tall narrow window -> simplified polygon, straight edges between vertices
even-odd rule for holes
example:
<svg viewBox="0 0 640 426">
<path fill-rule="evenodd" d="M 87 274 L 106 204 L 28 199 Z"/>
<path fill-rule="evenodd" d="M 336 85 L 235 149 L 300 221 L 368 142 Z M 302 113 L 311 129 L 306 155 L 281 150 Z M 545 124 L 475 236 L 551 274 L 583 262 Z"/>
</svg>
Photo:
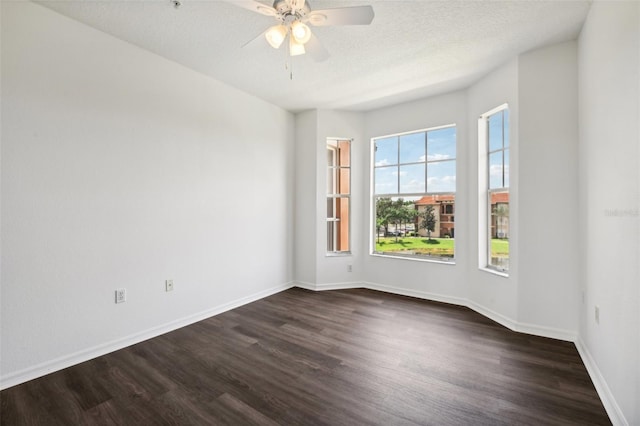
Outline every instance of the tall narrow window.
<svg viewBox="0 0 640 426">
<path fill-rule="evenodd" d="M 327 146 L 327 254 L 350 253 L 350 247 L 350 140 L 327 139 Z"/>
<path fill-rule="evenodd" d="M 510 185 L 509 178 L 509 111 L 506 105 L 486 114 L 481 120 L 484 120 L 483 126 L 486 131 L 486 145 L 487 161 L 486 170 L 487 174 L 486 199 L 487 222 L 486 233 L 487 267 L 503 272 L 509 272 L 509 239 L 510 235 L 509 212 Z"/>
<path fill-rule="evenodd" d="M 372 205 L 375 212 L 375 220 L 372 231 L 372 253 L 377 254 L 417 258 L 429 258 L 450 261 L 454 259 L 455 235 L 454 213 L 455 209 L 456 174 L 456 126 L 451 125 L 418 131 L 381 137 L 373 139 L 373 196 Z"/>
</svg>

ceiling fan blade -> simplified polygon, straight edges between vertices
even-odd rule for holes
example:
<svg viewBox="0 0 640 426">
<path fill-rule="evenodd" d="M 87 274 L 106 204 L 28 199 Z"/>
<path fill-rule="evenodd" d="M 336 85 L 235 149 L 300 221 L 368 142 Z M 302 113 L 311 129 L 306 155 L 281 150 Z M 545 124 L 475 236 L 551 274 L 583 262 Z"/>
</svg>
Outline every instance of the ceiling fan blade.
<svg viewBox="0 0 640 426">
<path fill-rule="evenodd" d="M 318 39 L 315 35 L 312 34 L 310 39 L 305 45 L 305 49 L 308 54 L 317 62 L 322 62 L 329 58 L 330 54 L 324 46 Z"/>
<path fill-rule="evenodd" d="M 265 4 L 254 0 L 225 0 L 231 4 L 268 16 L 275 16 L 277 13 L 275 9 L 271 6 Z"/>
<path fill-rule="evenodd" d="M 301 10 L 304 8 L 305 4 L 305 0 L 288 0 L 289 6 L 291 7 L 291 11 L 295 14 L 296 11 Z"/>
<path fill-rule="evenodd" d="M 352 25 L 370 25 L 375 15 L 372 6 L 368 5 L 369 6 L 361 6 L 338 8 L 333 9 L 315 10 L 310 13 L 307 17 L 307 21 L 314 26 Z"/>
</svg>

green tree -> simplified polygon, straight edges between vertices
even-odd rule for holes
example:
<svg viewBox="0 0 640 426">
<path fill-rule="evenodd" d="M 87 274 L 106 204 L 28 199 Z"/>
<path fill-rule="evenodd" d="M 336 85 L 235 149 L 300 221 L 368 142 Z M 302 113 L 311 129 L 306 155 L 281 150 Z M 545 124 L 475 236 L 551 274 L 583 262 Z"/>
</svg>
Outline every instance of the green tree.
<svg viewBox="0 0 640 426">
<path fill-rule="evenodd" d="M 420 220 L 420 228 L 426 229 L 428 237 L 428 241 L 431 241 L 431 232 L 435 232 L 435 227 L 437 222 L 433 205 L 427 205 L 424 211 L 419 215 Z"/>
<path fill-rule="evenodd" d="M 378 198 L 376 201 L 376 221 L 377 231 L 379 232 L 381 228 L 384 228 L 384 234 L 387 234 L 390 221 L 392 221 L 393 213 L 393 201 L 389 198 Z"/>
<path fill-rule="evenodd" d="M 402 207 L 401 214 L 403 225 L 404 230 L 406 236 L 406 225 L 409 223 L 415 223 L 418 213 L 415 208 L 415 202 L 411 201 L 404 202 Z"/>
</svg>

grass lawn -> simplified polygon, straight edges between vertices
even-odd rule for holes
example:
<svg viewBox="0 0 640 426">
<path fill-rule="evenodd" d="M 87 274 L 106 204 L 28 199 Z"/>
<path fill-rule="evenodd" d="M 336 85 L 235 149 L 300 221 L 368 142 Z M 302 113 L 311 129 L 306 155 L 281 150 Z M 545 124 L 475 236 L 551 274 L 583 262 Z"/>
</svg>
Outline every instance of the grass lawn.
<svg viewBox="0 0 640 426">
<path fill-rule="evenodd" d="M 453 257 L 454 251 L 454 239 L 448 238 L 433 238 L 429 241 L 426 237 L 398 237 L 397 243 L 395 237 L 380 237 L 376 243 L 376 252 L 398 252 L 409 251 L 418 254 L 448 257 Z"/>
<path fill-rule="evenodd" d="M 397 242 L 395 237 L 380 237 L 376 242 L 376 252 L 405 252 L 409 251 L 418 254 L 448 257 L 453 257 L 455 240 L 450 238 L 434 238 L 430 241 L 425 237 L 398 237 Z M 507 257 L 509 253 L 509 241 L 500 239 L 492 239 L 491 244 L 491 253 L 492 257 Z"/>
<path fill-rule="evenodd" d="M 501 239 L 491 239 L 491 257 L 508 257 L 509 253 L 509 240 Z"/>
</svg>

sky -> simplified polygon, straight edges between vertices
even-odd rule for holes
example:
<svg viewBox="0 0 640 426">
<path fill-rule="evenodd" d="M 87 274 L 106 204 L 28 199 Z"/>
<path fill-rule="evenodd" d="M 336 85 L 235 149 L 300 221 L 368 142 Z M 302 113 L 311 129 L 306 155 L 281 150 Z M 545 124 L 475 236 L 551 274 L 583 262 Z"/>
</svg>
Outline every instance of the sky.
<svg viewBox="0 0 640 426">
<path fill-rule="evenodd" d="M 375 164 L 375 193 L 388 195 L 448 192 L 456 192 L 456 129 L 454 125 L 444 128 L 376 139 Z M 503 110 L 489 117 L 489 184 L 491 189 L 509 187 L 509 110 Z"/>
<path fill-rule="evenodd" d="M 508 132 L 509 120 L 509 110 L 503 110 L 489 117 L 489 184 L 491 189 L 500 188 L 509 186 L 509 136 Z M 503 136 L 503 128 L 507 130 Z M 506 149 L 502 152 L 503 144 Z"/>
<path fill-rule="evenodd" d="M 456 128 L 453 126 L 435 130 L 390 137 L 376 140 L 375 165 L 375 194 L 393 194 L 447 192 L 455 192 L 456 174 Z"/>
</svg>

